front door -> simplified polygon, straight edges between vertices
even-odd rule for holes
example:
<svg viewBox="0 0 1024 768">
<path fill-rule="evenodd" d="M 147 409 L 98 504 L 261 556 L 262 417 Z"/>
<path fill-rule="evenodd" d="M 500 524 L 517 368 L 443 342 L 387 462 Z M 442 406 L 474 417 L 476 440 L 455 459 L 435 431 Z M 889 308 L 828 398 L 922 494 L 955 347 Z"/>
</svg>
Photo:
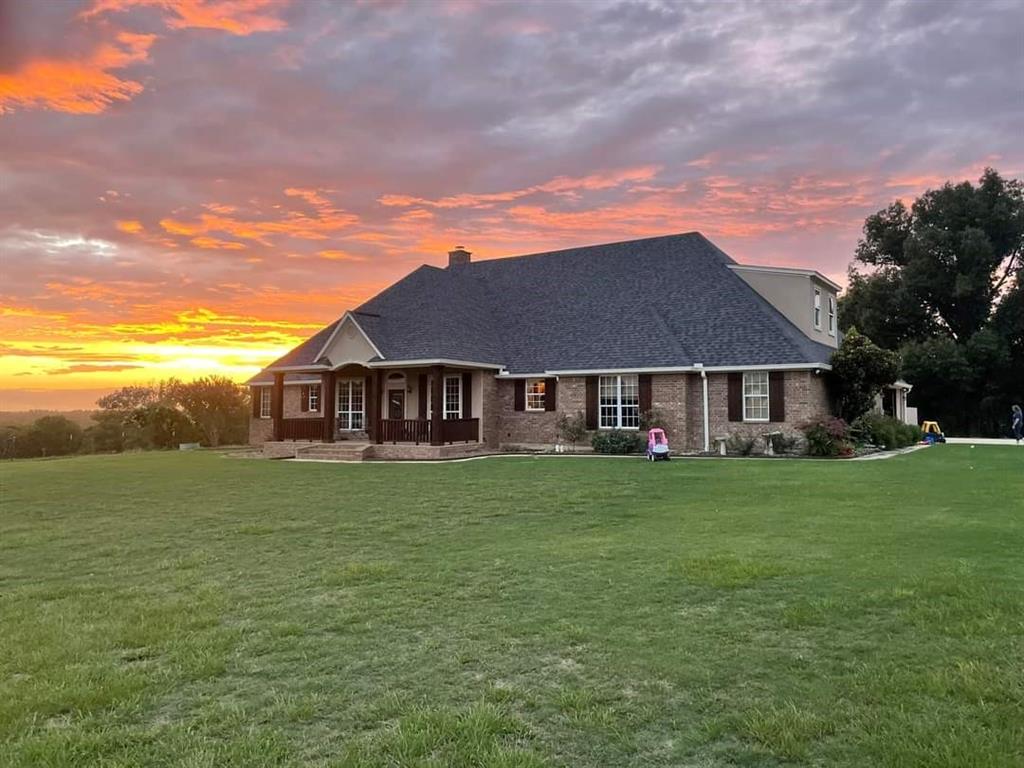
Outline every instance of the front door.
<svg viewBox="0 0 1024 768">
<path fill-rule="evenodd" d="M 405 418 L 405 391 L 398 389 L 388 391 L 388 419 L 400 420 Z"/>
</svg>

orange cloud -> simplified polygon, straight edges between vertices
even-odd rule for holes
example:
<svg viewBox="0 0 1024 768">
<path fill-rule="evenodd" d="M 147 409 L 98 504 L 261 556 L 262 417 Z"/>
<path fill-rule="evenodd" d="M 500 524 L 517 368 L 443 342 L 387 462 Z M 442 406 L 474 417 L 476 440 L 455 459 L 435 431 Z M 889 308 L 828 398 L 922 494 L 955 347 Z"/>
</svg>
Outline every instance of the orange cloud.
<svg viewBox="0 0 1024 768">
<path fill-rule="evenodd" d="M 261 219 L 236 217 L 226 213 L 201 213 L 196 220 L 189 221 L 167 218 L 160 220 L 160 227 L 169 234 L 189 237 L 193 243 L 201 247 L 242 248 L 242 244 L 225 245 L 222 240 L 217 244 L 210 233 L 220 233 L 266 246 L 272 245 L 270 237 L 278 235 L 307 240 L 323 240 L 352 226 L 359 221 L 356 216 L 336 207 L 324 196 L 325 190 L 290 188 L 283 191 L 289 197 L 301 199 L 313 208 L 314 215 L 299 211 L 286 211 L 278 219 Z M 202 206 L 210 211 L 235 211 L 234 207 L 208 202 Z M 206 238 L 197 243 L 200 237 Z"/>
<path fill-rule="evenodd" d="M 242 250 L 246 248 L 244 244 L 232 241 L 228 241 L 206 236 L 200 236 L 191 239 L 190 242 L 197 247 L 205 249 L 224 250 Z"/>
<path fill-rule="evenodd" d="M 80 15 L 86 18 L 110 12 L 122 12 L 135 7 L 146 6 L 163 8 L 165 24 L 172 29 L 201 28 L 218 30 L 243 37 L 258 32 L 268 32 L 283 29 L 287 24 L 276 14 L 287 5 L 287 0 L 96 0 L 92 6 Z"/>
<path fill-rule="evenodd" d="M 132 220 L 120 220 L 116 222 L 117 229 L 123 232 L 131 234 L 137 234 L 143 231 L 143 226 L 140 221 Z"/>
<path fill-rule="evenodd" d="M 383 195 L 377 199 L 383 206 L 400 207 L 408 207 L 418 205 L 444 209 L 451 208 L 486 208 L 501 202 L 510 202 L 535 193 L 548 193 L 563 196 L 576 197 L 582 191 L 593 191 L 613 188 L 632 181 L 647 181 L 654 177 L 660 169 L 656 166 L 643 166 L 619 171 L 597 173 L 577 178 L 561 176 L 542 184 L 505 192 L 476 194 L 461 194 L 433 200 L 398 194 Z"/>
<path fill-rule="evenodd" d="M 128 101 L 143 91 L 142 83 L 117 77 L 111 72 L 148 59 L 148 50 L 157 36 L 122 32 L 116 35 L 116 43 L 101 43 L 89 54 L 82 58 L 31 58 L 10 74 L 0 74 L 0 114 L 13 111 L 16 107 L 31 108 L 45 108 L 76 114 L 98 114 L 118 101 Z"/>
<path fill-rule="evenodd" d="M 364 261 L 363 257 L 344 251 L 335 249 L 319 250 L 317 254 L 320 258 L 338 261 Z"/>
</svg>

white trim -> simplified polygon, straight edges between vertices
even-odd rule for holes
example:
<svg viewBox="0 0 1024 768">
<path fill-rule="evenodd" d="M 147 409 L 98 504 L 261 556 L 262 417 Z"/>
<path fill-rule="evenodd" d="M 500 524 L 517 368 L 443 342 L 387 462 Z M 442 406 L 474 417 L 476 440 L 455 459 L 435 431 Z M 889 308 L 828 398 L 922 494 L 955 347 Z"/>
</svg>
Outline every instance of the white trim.
<svg viewBox="0 0 1024 768">
<path fill-rule="evenodd" d="M 322 384 L 318 382 L 314 383 L 303 384 L 308 387 L 306 407 L 306 412 L 313 413 L 321 413 L 321 406 L 323 390 Z M 317 407 L 314 409 L 312 405 L 314 386 L 316 389 L 316 397 Z"/>
<path fill-rule="evenodd" d="M 273 402 L 272 387 L 260 387 L 260 412 L 259 419 L 267 420 L 273 418 Z M 264 415 L 264 398 L 266 398 L 267 411 L 266 415 Z"/>
<path fill-rule="evenodd" d="M 746 423 L 767 423 L 771 420 L 770 401 L 771 383 L 769 371 L 747 371 L 742 375 L 741 384 L 742 421 Z M 753 374 L 756 373 L 764 373 L 765 395 L 748 395 L 746 386 L 748 374 Z M 763 397 L 767 413 L 766 417 L 760 418 L 748 417 L 747 412 L 747 401 L 748 397 L 755 397 L 759 398 Z"/>
<path fill-rule="evenodd" d="M 822 330 L 822 292 L 820 288 L 815 287 L 813 290 L 812 309 L 812 317 L 813 325 L 816 330 Z"/>
<path fill-rule="evenodd" d="M 291 366 L 269 367 L 264 370 L 266 371 L 279 372 L 299 372 L 322 371 L 326 371 L 331 370 L 331 367 L 323 364 L 310 363 L 312 364 L 297 366 Z"/>
<path fill-rule="evenodd" d="M 457 420 L 462 418 L 464 399 L 462 374 L 444 374 L 442 377 L 442 420 Z M 448 382 L 453 379 L 456 380 L 458 385 L 458 402 L 456 415 L 449 418 L 448 401 Z"/>
<path fill-rule="evenodd" d="M 533 377 L 525 379 L 524 390 L 524 411 L 529 412 L 542 412 L 546 411 L 547 399 L 546 382 L 544 377 Z M 544 390 L 541 394 L 543 400 L 540 408 L 535 407 L 531 408 L 529 404 L 530 400 L 530 382 L 544 382 Z"/>
<path fill-rule="evenodd" d="M 778 364 L 747 365 L 741 366 L 702 366 L 698 364 L 691 366 L 634 368 L 600 369 L 556 370 L 546 372 L 548 376 L 608 375 L 632 373 L 684 373 L 704 371 L 713 372 L 772 371 L 805 370 L 831 370 L 831 365 L 821 362 L 816 363 Z M 506 378 L 499 375 L 498 378 Z"/>
<path fill-rule="evenodd" d="M 837 332 L 837 301 L 835 295 L 829 294 L 827 298 L 827 331 L 829 335 L 835 337 Z"/>
<path fill-rule="evenodd" d="M 406 360 L 400 359 L 374 361 L 361 364 L 369 368 L 414 367 L 423 367 L 433 365 L 441 365 L 470 367 L 490 369 L 504 369 L 501 364 L 443 358 L 435 358 L 431 359 L 410 359 Z"/>
<path fill-rule="evenodd" d="M 553 376 L 552 376 L 550 372 L 530 373 L 524 374 L 523 373 L 511 374 L 506 371 L 495 374 L 495 378 L 513 380 L 535 378 L 558 378 Z"/>
<path fill-rule="evenodd" d="M 364 378 L 358 377 L 347 377 L 335 381 L 334 403 L 336 422 L 336 428 L 342 431 L 364 431 L 367 426 L 367 391 Z M 361 412 L 351 410 L 352 392 L 352 386 L 357 382 L 361 390 L 361 396 L 362 408 Z M 342 391 L 347 391 L 347 395 L 349 410 L 343 411 L 339 408 Z M 361 413 L 361 426 L 352 428 L 352 415 Z M 340 427 L 340 417 L 344 413 L 349 415 L 349 427 Z"/>
<path fill-rule="evenodd" d="M 841 291 L 841 286 L 837 284 L 816 270 L 788 267 L 778 267 L 754 265 L 732 264 L 726 265 L 730 270 L 739 271 L 747 271 L 788 274 L 807 277 L 814 278 L 820 281 L 837 292 Z"/>
<path fill-rule="evenodd" d="M 374 343 L 361 327 L 351 311 L 346 311 L 343 316 L 339 319 L 328 339 L 319 353 L 314 359 L 317 360 L 323 358 L 345 321 L 350 320 L 374 351 L 378 357 L 383 359 L 384 355 L 380 351 Z"/>
<path fill-rule="evenodd" d="M 704 453 L 710 453 L 710 425 L 709 402 L 709 386 L 706 372 L 702 370 L 701 374 L 703 394 L 703 424 L 704 428 L 703 433 Z"/>
</svg>

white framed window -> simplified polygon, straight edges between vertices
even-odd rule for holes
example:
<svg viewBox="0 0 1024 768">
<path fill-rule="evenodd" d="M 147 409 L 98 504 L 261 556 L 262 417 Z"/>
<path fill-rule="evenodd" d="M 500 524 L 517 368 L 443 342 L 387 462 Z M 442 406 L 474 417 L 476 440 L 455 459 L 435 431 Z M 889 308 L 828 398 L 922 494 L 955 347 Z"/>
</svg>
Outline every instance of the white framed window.
<svg viewBox="0 0 1024 768">
<path fill-rule="evenodd" d="M 813 315 L 813 321 L 815 329 L 821 329 L 821 290 L 816 288 L 814 290 Z"/>
<path fill-rule="evenodd" d="M 460 419 L 462 416 L 462 375 L 451 375 L 444 377 L 444 408 L 443 419 Z"/>
<path fill-rule="evenodd" d="M 638 429 L 640 424 L 639 401 L 639 379 L 637 375 L 614 375 L 599 377 L 599 429 Z"/>
<path fill-rule="evenodd" d="M 338 428 L 342 430 L 360 430 L 364 428 L 365 421 L 364 400 L 364 383 L 362 379 L 345 379 L 337 381 L 337 420 Z"/>
<path fill-rule="evenodd" d="M 836 298 L 832 295 L 828 295 L 828 314 L 827 318 L 828 324 L 828 332 L 831 336 L 836 334 Z"/>
<path fill-rule="evenodd" d="M 544 411 L 546 407 L 545 394 L 546 383 L 544 378 L 533 378 L 526 380 L 525 389 L 525 394 L 526 398 L 525 407 L 526 411 Z"/>
<path fill-rule="evenodd" d="M 319 412 L 320 408 L 321 385 L 317 384 L 313 384 L 308 386 L 308 395 L 307 410 L 311 412 Z"/>
<path fill-rule="evenodd" d="M 752 371 L 743 373 L 743 420 L 754 422 L 767 422 L 769 418 L 769 375 L 767 371 Z"/>
<path fill-rule="evenodd" d="M 260 387 L 260 419 L 269 419 L 272 415 L 271 411 L 272 405 L 272 388 L 268 387 Z"/>
</svg>

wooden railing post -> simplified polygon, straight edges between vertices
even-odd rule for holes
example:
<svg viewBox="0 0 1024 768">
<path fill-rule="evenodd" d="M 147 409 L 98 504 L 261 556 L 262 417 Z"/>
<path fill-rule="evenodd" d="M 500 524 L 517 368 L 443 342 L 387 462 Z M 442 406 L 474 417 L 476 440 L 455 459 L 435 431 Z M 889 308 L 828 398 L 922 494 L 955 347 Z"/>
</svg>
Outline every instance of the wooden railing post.
<svg viewBox="0 0 1024 768">
<path fill-rule="evenodd" d="M 444 444 L 443 426 L 444 406 L 444 388 L 443 367 L 439 365 L 431 366 L 432 381 L 431 386 L 431 401 L 432 411 L 430 415 L 431 430 L 430 441 L 431 446 L 439 446 Z"/>
<path fill-rule="evenodd" d="M 321 400 L 323 412 L 323 440 L 330 443 L 335 441 L 335 422 L 337 403 L 337 398 L 335 384 L 336 375 L 334 371 L 324 371 L 321 378 Z"/>
<path fill-rule="evenodd" d="M 374 432 L 374 442 L 378 444 L 383 444 L 383 437 L 381 428 L 384 379 L 384 371 L 378 368 L 375 372 L 375 380 L 373 404 L 374 414 L 373 418 Z"/>
<path fill-rule="evenodd" d="M 283 399 L 284 373 L 279 372 L 275 372 L 272 393 L 271 413 L 273 421 L 273 441 L 279 441 L 282 439 Z"/>
</svg>

